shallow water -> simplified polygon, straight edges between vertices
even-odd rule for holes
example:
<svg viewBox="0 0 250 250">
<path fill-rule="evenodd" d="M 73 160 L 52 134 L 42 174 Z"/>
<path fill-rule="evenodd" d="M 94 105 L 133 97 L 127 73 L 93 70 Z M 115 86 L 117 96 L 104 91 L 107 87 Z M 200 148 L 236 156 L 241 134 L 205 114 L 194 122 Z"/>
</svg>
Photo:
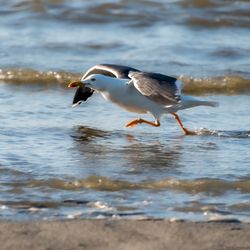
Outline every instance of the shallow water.
<svg viewBox="0 0 250 250">
<path fill-rule="evenodd" d="M 248 1 L 126 1 L 69 1 L 32 1 L 12 0 L 1 1 L 0 20 L 0 150 L 0 218 L 17 220 L 30 219 L 79 218 L 101 218 L 105 217 L 126 218 L 173 218 L 194 220 L 233 219 L 249 221 L 250 212 L 250 180 L 249 176 L 250 158 L 250 129 L 249 110 L 250 100 L 249 57 L 250 47 L 249 14 L 250 6 Z M 88 67 L 101 62 L 124 64 L 151 71 L 156 71 L 179 77 L 184 83 L 184 92 L 209 100 L 219 101 L 220 106 L 216 108 L 201 107 L 179 112 L 185 126 L 197 132 L 196 136 L 184 136 L 172 116 L 163 117 L 161 128 L 153 128 L 143 125 L 130 129 L 123 128 L 125 123 L 138 116 L 124 111 L 95 95 L 79 107 L 72 110 L 71 105 L 74 90 L 64 88 L 70 80 L 77 79 Z"/>
<path fill-rule="evenodd" d="M 76 109 L 70 109 L 71 91 L 60 88 L 45 88 L 39 85 L 23 87 L 1 83 L 1 124 L 0 129 L 1 167 L 1 197 L 2 217 L 10 219 L 47 218 L 95 217 L 125 216 L 165 218 L 175 217 L 196 220 L 206 220 L 216 215 L 227 216 L 244 220 L 248 220 L 249 212 L 250 182 L 249 176 L 250 158 L 250 129 L 246 130 L 248 110 L 244 107 L 249 105 L 249 96 L 210 96 L 203 99 L 220 100 L 220 108 L 198 108 L 180 113 L 186 126 L 195 130 L 199 134 L 195 136 L 183 136 L 178 126 L 172 117 L 165 116 L 159 129 L 140 125 L 134 129 L 125 129 L 124 125 L 133 115 L 119 109 L 96 95 L 87 103 Z M 239 104 L 229 112 L 229 108 L 233 102 Z"/>
</svg>

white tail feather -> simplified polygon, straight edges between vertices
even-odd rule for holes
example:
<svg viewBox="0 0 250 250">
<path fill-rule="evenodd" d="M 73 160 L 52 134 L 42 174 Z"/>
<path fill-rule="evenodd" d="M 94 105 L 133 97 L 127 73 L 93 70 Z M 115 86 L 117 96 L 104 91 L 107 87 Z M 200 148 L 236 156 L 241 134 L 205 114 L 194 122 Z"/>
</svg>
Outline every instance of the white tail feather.
<svg viewBox="0 0 250 250">
<path fill-rule="evenodd" d="M 217 107 L 219 105 L 218 102 L 210 101 L 203 101 L 195 98 L 191 96 L 183 95 L 182 94 L 181 108 L 179 109 L 186 109 L 198 106 L 204 106 Z"/>
<path fill-rule="evenodd" d="M 219 105 L 219 103 L 214 101 L 200 101 L 200 105 L 208 106 L 213 107 L 218 107 Z"/>
</svg>

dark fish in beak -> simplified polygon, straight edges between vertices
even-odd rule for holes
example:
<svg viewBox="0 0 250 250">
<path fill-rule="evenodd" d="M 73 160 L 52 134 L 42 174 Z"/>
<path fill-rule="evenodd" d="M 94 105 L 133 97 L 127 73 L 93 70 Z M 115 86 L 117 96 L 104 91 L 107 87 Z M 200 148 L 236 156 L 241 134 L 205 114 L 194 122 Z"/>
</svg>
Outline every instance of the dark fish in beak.
<svg viewBox="0 0 250 250">
<path fill-rule="evenodd" d="M 75 107 L 81 104 L 83 100 L 84 101 L 86 101 L 93 93 L 95 91 L 90 88 L 85 86 L 80 82 L 73 82 L 68 85 L 68 87 L 73 88 L 73 87 L 77 87 L 77 89 L 74 96 L 72 104 L 72 107 Z"/>
</svg>

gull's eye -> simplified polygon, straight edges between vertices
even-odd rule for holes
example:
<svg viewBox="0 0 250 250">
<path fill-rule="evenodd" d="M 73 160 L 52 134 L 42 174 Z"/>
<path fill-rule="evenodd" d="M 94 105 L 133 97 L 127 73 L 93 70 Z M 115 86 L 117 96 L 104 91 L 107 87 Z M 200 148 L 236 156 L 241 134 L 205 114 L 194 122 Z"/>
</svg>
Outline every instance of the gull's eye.
<svg viewBox="0 0 250 250">
<path fill-rule="evenodd" d="M 93 82 L 97 80 L 95 78 L 91 78 L 92 83 Z"/>
</svg>

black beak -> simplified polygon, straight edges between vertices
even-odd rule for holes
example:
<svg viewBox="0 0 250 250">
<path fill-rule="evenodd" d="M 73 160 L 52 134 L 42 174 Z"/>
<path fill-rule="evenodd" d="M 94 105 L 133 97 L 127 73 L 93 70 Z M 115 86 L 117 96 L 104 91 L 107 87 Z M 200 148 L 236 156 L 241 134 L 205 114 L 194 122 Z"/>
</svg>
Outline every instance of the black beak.
<svg viewBox="0 0 250 250">
<path fill-rule="evenodd" d="M 80 105 L 82 101 L 85 101 L 93 94 L 94 90 L 93 90 L 88 87 L 83 86 L 79 86 L 78 88 L 77 86 L 77 89 L 75 93 L 75 95 L 73 99 L 72 106 L 73 107 Z"/>
</svg>

